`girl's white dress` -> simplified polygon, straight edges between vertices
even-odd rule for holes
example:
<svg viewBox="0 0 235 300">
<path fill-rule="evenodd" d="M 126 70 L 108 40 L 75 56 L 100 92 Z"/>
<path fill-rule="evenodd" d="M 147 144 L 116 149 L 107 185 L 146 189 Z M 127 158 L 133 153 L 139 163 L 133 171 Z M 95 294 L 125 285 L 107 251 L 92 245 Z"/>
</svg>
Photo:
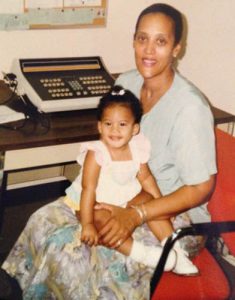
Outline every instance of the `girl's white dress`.
<svg viewBox="0 0 235 300">
<path fill-rule="evenodd" d="M 101 166 L 96 192 L 96 202 L 103 202 L 120 206 L 125 207 L 128 201 L 137 195 L 141 191 L 141 186 L 137 178 L 138 173 L 140 168 L 140 164 L 146 163 L 149 159 L 150 155 L 150 144 L 147 138 L 143 134 L 134 135 L 129 143 L 132 159 L 125 161 L 113 161 L 109 152 L 105 144 L 101 141 L 88 142 L 81 145 L 80 153 L 77 159 L 78 163 L 83 166 L 84 160 L 88 150 L 94 151 L 96 162 Z M 79 210 L 80 197 L 82 188 L 81 184 L 83 169 L 82 167 L 81 172 L 72 184 L 66 191 L 65 203 L 75 210 Z"/>
</svg>

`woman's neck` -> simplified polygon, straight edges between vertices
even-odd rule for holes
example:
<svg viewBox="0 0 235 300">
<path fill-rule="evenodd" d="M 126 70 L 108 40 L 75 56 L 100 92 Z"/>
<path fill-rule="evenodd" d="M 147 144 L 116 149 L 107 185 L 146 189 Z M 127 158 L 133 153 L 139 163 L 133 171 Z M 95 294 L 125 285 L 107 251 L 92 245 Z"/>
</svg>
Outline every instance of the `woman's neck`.
<svg viewBox="0 0 235 300">
<path fill-rule="evenodd" d="M 174 72 L 172 69 L 167 75 L 154 77 L 155 78 L 145 79 L 141 90 L 141 100 L 143 107 L 144 113 L 146 113 L 151 110 L 151 109 L 160 99 L 169 89 L 171 87 L 174 77 Z"/>
</svg>

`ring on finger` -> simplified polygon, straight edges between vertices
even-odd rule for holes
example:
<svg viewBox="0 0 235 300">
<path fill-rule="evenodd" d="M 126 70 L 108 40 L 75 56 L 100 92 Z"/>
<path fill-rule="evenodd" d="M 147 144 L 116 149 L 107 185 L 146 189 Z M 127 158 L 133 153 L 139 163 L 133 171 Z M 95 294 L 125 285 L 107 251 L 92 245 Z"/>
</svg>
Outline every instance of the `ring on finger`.
<svg viewBox="0 0 235 300">
<path fill-rule="evenodd" d="M 122 240 L 119 240 L 116 245 L 118 246 L 116 246 L 117 248 L 120 247 L 121 243 L 122 245 Z"/>
</svg>

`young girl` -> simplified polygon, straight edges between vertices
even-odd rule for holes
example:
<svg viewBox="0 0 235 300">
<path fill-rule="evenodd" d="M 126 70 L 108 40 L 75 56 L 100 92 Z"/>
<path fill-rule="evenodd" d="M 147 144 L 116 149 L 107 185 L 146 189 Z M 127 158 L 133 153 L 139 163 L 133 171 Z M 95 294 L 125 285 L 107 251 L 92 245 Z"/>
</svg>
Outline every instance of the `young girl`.
<svg viewBox="0 0 235 300">
<path fill-rule="evenodd" d="M 99 240 L 96 226 L 98 222 L 103 223 L 107 220 L 108 216 L 103 215 L 96 219 L 94 206 L 100 202 L 104 202 L 124 207 L 129 206 L 134 207 L 144 223 L 145 219 L 145 211 L 139 206 L 135 206 L 135 200 L 132 200 L 142 189 L 149 193 L 153 198 L 157 198 L 161 197 L 161 193 L 147 164 L 150 156 L 150 142 L 139 132 L 142 113 L 142 109 L 140 101 L 129 91 L 119 86 L 115 86 L 110 92 L 101 99 L 98 108 L 98 128 L 100 135 L 100 140 L 92 142 L 84 143 L 81 147 L 78 162 L 82 167 L 80 174 L 72 184 L 66 191 L 65 203 L 76 212 L 76 214 L 82 225 L 82 229 L 81 240 L 90 246 L 97 246 Z M 158 261 L 162 251 L 162 247 L 149 247 L 130 238 L 123 242 L 121 240 L 115 249 L 123 254 L 128 255 L 135 260 L 151 267 L 155 267 Z M 172 251 L 168 259 L 165 270 L 171 270 L 174 268 L 175 273 L 190 274 L 197 273 L 197 269 L 185 255 L 180 247 L 175 247 L 175 251 Z M 167 220 L 161 221 L 152 221 L 148 223 L 149 226 L 157 238 L 158 238 L 155 228 L 160 226 L 163 232 L 170 233 L 173 231 L 171 222 Z"/>
</svg>

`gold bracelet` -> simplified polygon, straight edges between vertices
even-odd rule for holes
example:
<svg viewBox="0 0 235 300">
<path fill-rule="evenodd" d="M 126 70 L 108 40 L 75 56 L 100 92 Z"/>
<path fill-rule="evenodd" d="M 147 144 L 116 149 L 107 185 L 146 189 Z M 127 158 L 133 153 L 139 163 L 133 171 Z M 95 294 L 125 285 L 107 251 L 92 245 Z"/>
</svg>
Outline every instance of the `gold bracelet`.
<svg viewBox="0 0 235 300">
<path fill-rule="evenodd" d="M 143 214 L 143 220 L 144 218 L 143 222 L 144 224 L 147 220 L 147 212 L 145 206 L 144 208 L 144 204 L 142 204 L 141 207 Z"/>
<path fill-rule="evenodd" d="M 141 220 L 140 226 L 141 225 L 144 223 L 145 219 L 145 215 L 142 209 L 141 208 L 141 207 L 133 205 L 129 206 L 134 209 L 135 209 L 139 216 Z"/>
</svg>

